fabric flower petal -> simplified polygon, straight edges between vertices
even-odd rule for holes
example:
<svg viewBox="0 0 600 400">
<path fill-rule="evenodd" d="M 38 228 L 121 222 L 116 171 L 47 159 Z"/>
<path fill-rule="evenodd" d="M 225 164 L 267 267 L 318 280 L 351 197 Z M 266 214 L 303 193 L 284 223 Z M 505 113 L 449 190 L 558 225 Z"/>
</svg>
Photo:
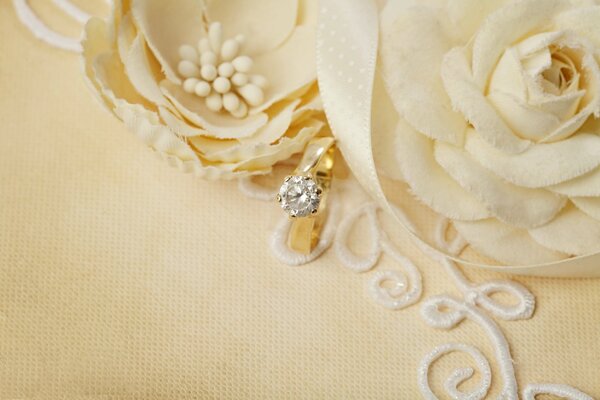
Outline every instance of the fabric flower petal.
<svg viewBox="0 0 600 400">
<path fill-rule="evenodd" d="M 482 201 L 495 216 L 502 221 L 518 227 L 530 228 L 542 225 L 554 218 L 564 205 L 566 200 L 543 189 L 532 189 L 520 187 L 506 182 L 476 162 L 464 151 L 448 144 L 436 142 L 434 154 L 437 161 L 461 186 Z"/>
<path fill-rule="evenodd" d="M 112 101 L 114 107 L 113 111 L 119 118 L 123 120 L 128 129 L 135 134 L 145 143 L 161 153 L 174 156 L 184 161 L 200 162 L 194 152 L 186 143 L 182 141 L 167 127 L 161 124 L 157 114 L 149 109 L 142 106 L 144 100 L 135 90 L 128 81 L 116 52 L 112 51 L 101 55 L 96 60 L 94 64 L 95 75 L 103 94 Z"/>
<path fill-rule="evenodd" d="M 260 112 L 293 93 L 311 84 L 316 78 L 316 56 L 315 51 L 316 29 L 304 26 L 297 26 L 293 32 L 290 38 L 281 46 L 273 51 L 254 57 L 254 66 L 252 72 L 268 77 L 269 85 L 265 92 L 265 99 L 262 105 L 251 110 L 252 113 Z"/>
<path fill-rule="evenodd" d="M 569 254 L 576 255 L 587 255 L 600 251 L 600 221 L 591 218 L 572 205 L 567 207 L 553 220 L 544 226 L 529 230 L 529 232 L 533 239 L 545 247 Z"/>
<path fill-rule="evenodd" d="M 267 123 L 269 117 L 263 113 L 248 116 L 245 118 L 239 119 L 225 113 L 215 113 L 207 108 L 204 101 L 193 95 L 185 92 L 181 87 L 165 80 L 161 84 L 161 88 L 166 97 L 172 102 L 180 113 L 186 118 L 198 126 L 202 127 L 214 137 L 221 139 L 238 139 L 242 137 L 250 136 Z"/>
<path fill-rule="evenodd" d="M 400 0 L 388 3 L 382 14 L 381 31 L 382 38 L 380 55 L 381 55 L 383 77 L 391 99 L 396 109 L 415 129 L 431 138 L 457 144 L 462 142 L 466 123 L 464 117 L 453 110 L 441 80 L 439 67 L 445 54 L 454 44 L 450 36 L 445 30 L 440 20 L 441 14 L 430 8 L 415 6 L 405 6 Z"/>
<path fill-rule="evenodd" d="M 500 152 L 487 144 L 476 134 L 471 131 L 467 136 L 465 148 L 478 162 L 499 176 L 516 185 L 532 188 L 538 188 L 563 182 L 576 178 L 593 170 L 600 165 L 600 136 L 581 133 L 563 141 L 546 144 L 539 144 L 520 154 L 513 155 Z"/>
<path fill-rule="evenodd" d="M 160 67 L 155 63 L 154 59 L 150 58 L 147 52 L 145 40 L 142 35 L 138 35 L 134 40 L 125 58 L 121 58 L 124 64 L 126 73 L 132 84 L 141 95 L 149 101 L 158 105 L 168 106 L 167 102 L 156 80 L 160 79 L 158 74 Z"/>
<path fill-rule="evenodd" d="M 240 138 L 240 142 L 245 145 L 249 145 L 262 143 L 267 144 L 272 144 L 281 138 L 291 124 L 294 112 L 300 102 L 300 98 L 295 100 L 285 101 L 278 103 L 269 109 L 269 122 L 260 128 L 251 136 Z"/>
<path fill-rule="evenodd" d="M 132 0 L 131 8 L 135 24 L 142 33 L 154 55 L 160 64 L 166 76 L 171 82 L 179 84 L 181 80 L 176 71 L 180 58 L 178 50 L 180 45 L 185 44 L 195 45 L 201 38 L 206 36 L 205 27 L 203 20 L 204 10 L 202 0 L 178 0 L 177 2 L 160 0 Z"/>
<path fill-rule="evenodd" d="M 259 170 L 269 168 L 277 162 L 285 160 L 289 158 L 294 154 L 301 152 L 306 146 L 307 142 L 319 132 L 323 128 L 324 123 L 316 119 L 311 119 L 302 124 L 291 127 L 288 133 L 289 137 L 284 137 L 276 144 L 269 146 L 263 144 L 254 146 L 252 151 L 255 154 L 251 157 L 246 156 L 238 158 L 242 160 L 238 165 L 238 169 L 247 170 Z M 249 146 L 242 146 L 237 149 L 240 152 L 248 151 Z M 225 154 L 220 155 L 225 157 Z"/>
<path fill-rule="evenodd" d="M 102 95 L 102 91 L 94 70 L 94 63 L 99 55 L 110 51 L 110 34 L 109 27 L 105 21 L 99 18 L 93 17 L 86 24 L 84 28 L 82 43 L 82 52 L 85 82 L 90 86 L 95 96 L 101 105 L 112 111 L 113 104 Z"/>
<path fill-rule="evenodd" d="M 136 38 L 138 34 L 137 30 L 134 24 L 130 13 L 123 16 L 120 24 L 118 27 L 116 42 L 117 40 L 117 47 L 119 54 L 121 60 L 125 60 L 128 56 L 129 51 L 133 42 Z"/>
<path fill-rule="evenodd" d="M 503 223 L 495 219 L 488 219 L 480 221 L 454 221 L 454 226 L 460 235 L 477 251 L 502 263 L 510 265 L 528 265 L 559 261 L 568 258 L 567 254 L 551 250 L 539 244 L 533 240 L 526 230 L 513 227 Z"/>
<path fill-rule="evenodd" d="M 159 109 L 159 115 L 166 125 L 180 136 L 185 138 L 190 137 L 209 134 L 206 130 L 201 128 L 197 126 L 192 125 L 183 118 L 176 111 L 169 107 L 164 107 L 160 106 Z M 220 141 L 219 139 L 214 141 Z"/>
<path fill-rule="evenodd" d="M 296 23 L 298 10 L 298 0 L 279 0 L 275 1 L 269 0 L 207 0 L 206 13 L 209 22 L 218 22 L 222 24 L 224 37 L 234 37 L 239 34 L 245 35 L 244 53 L 252 56 L 266 53 L 278 47 L 291 35 Z"/>
<path fill-rule="evenodd" d="M 396 139 L 393 144 L 401 170 L 401 174 L 409 185 L 413 194 L 435 211 L 449 218 L 463 220 L 475 220 L 487 218 L 491 215 L 483 204 L 473 195 L 465 190 L 459 185 L 438 165 L 433 156 L 433 142 L 426 137 L 416 132 L 401 118 L 397 127 Z"/>
</svg>

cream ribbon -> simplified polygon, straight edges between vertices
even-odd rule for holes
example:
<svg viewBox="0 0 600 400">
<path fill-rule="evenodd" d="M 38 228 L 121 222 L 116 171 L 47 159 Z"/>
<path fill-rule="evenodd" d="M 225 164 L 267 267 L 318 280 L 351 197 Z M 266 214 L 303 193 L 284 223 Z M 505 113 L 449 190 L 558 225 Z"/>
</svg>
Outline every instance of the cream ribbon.
<svg viewBox="0 0 600 400">
<path fill-rule="evenodd" d="M 467 266 L 514 274 L 563 277 L 600 277 L 600 253 L 567 259 L 559 262 L 526 266 L 509 266 L 480 264 L 457 258 L 425 242 L 412 230 L 402 222 L 386 198 L 377 174 L 371 143 L 371 109 L 376 66 L 379 30 L 378 21 L 378 10 L 374 0 L 321 0 L 317 38 L 317 72 L 322 99 L 328 120 L 342 154 L 359 182 L 368 193 L 391 215 L 410 232 L 413 237 L 435 252 Z"/>
</svg>

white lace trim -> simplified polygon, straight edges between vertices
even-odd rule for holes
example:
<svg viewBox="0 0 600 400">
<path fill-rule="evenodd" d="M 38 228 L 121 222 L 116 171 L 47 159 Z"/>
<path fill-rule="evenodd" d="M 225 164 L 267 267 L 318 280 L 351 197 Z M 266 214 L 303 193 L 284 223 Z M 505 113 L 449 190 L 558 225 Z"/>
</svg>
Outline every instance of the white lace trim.
<svg viewBox="0 0 600 400">
<path fill-rule="evenodd" d="M 368 292 L 375 302 L 389 309 L 399 310 L 417 302 L 422 294 L 422 275 L 416 266 L 399 252 L 389 239 L 379 220 L 380 208 L 368 198 L 341 218 L 338 214 L 343 199 L 357 197 L 352 193 L 345 193 L 356 181 L 336 182 L 342 188 L 332 193 L 331 205 L 336 207 L 336 217 L 328 220 L 323 233 L 322 243 L 308 256 L 302 256 L 288 249 L 286 245 L 289 221 L 285 216 L 272 234 L 271 248 L 278 259 L 284 263 L 295 266 L 312 261 L 332 245 L 337 259 L 346 268 L 358 274 L 373 270 L 385 254 L 395 261 L 398 268 L 376 271 L 367 281 Z M 535 309 L 535 297 L 525 286 L 511 280 L 491 280 L 480 283 L 470 281 L 455 262 L 426 247 L 419 242 L 413 242 L 430 258 L 439 263 L 461 293 L 462 299 L 440 294 L 422 301 L 421 316 L 432 328 L 451 330 L 467 319 L 477 324 L 485 333 L 492 344 L 502 383 L 500 398 L 511 400 L 515 399 L 534 400 L 537 395 L 545 394 L 559 396 L 572 400 L 591 400 L 590 396 L 570 386 L 561 384 L 527 384 L 520 395 L 509 345 L 506 337 L 492 317 L 509 321 L 525 320 L 531 318 Z M 459 389 L 460 384 L 474 377 L 475 370 L 471 367 L 456 368 L 442 385 L 449 398 L 460 400 L 473 400 L 485 398 L 491 388 L 492 372 L 489 362 L 482 352 L 473 345 L 462 343 L 447 343 L 436 347 L 422 359 L 417 369 L 417 379 L 419 390 L 426 399 L 438 399 L 432 388 L 430 376 L 436 361 L 450 353 L 461 352 L 470 355 L 479 373 L 479 381 L 475 388 L 465 392 Z M 443 218 L 435 228 L 435 239 L 439 247 L 445 249 L 451 254 L 459 254 L 466 246 L 465 240 L 458 236 L 448 240 L 449 221 Z M 368 238 L 368 249 L 364 255 L 359 255 L 350 248 L 349 236 L 360 220 L 366 221 L 367 228 L 363 230 Z M 275 192 L 245 178 L 239 185 L 240 191 L 249 197 L 264 201 L 272 201 Z M 491 295 L 501 292 L 512 299 L 506 304 L 494 299 Z M 414 226 L 402 209 L 396 209 L 408 226 Z"/>
</svg>

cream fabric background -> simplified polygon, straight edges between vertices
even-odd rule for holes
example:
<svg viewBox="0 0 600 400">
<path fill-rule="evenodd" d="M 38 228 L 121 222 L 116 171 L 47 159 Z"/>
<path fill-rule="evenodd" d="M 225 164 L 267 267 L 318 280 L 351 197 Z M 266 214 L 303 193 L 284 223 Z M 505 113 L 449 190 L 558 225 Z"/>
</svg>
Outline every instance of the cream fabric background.
<svg viewBox="0 0 600 400">
<path fill-rule="evenodd" d="M 393 313 L 372 303 L 364 288 L 370 274 L 356 275 L 338 266 L 331 252 L 309 266 L 293 268 L 279 264 L 269 253 L 266 239 L 281 215 L 277 207 L 243 198 L 233 183 L 209 183 L 178 172 L 160 161 L 96 103 L 82 81 L 78 56 L 55 50 L 35 40 L 18 22 L 8 0 L 0 3 L 0 398 L 172 399 L 176 398 L 231 399 L 299 398 L 322 399 L 419 399 L 415 372 L 420 359 L 438 344 L 461 341 L 479 346 L 493 363 L 493 354 L 483 331 L 470 321 L 449 332 L 432 330 L 420 318 L 418 305 Z M 532 278 L 515 278 L 535 292 L 538 307 L 531 321 L 499 323 L 510 342 L 519 383 L 549 382 L 570 384 L 600 399 L 600 280 L 563 280 Z M 395 239 L 404 253 L 413 259 L 424 273 L 424 296 L 456 291 L 444 273 L 410 244 L 406 235 L 398 231 Z M 440 378 L 447 367 L 461 365 L 462 356 L 451 356 L 440 363 L 432 378 Z M 36 5 L 60 26 L 71 23 L 39 0 Z M 489 279 L 497 275 L 468 272 L 473 280 Z M 490 399 L 498 392 L 500 378 L 496 373 Z M 392 266 L 386 257 L 381 265 Z"/>
</svg>

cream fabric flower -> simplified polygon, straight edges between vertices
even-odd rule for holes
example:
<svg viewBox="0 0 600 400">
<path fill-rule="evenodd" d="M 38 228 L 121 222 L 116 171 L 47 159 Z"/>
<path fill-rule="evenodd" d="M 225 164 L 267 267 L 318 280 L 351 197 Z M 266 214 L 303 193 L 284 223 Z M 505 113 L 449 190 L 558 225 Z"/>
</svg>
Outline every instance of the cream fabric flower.
<svg viewBox="0 0 600 400">
<path fill-rule="evenodd" d="M 494 0 L 429 0 L 421 1 L 391 0 L 382 13 L 382 73 L 389 96 L 399 117 L 395 133 L 381 138 L 380 164 L 388 174 L 405 180 L 416 197 L 440 214 L 453 220 L 457 230 L 476 250 L 501 262 L 512 264 L 531 264 L 557 261 L 572 256 L 600 252 L 600 6 L 595 1 L 541 0 L 510 1 Z"/>
<path fill-rule="evenodd" d="M 128 2 L 116 1 L 109 21 L 93 19 L 87 23 L 83 55 L 86 77 L 102 102 L 145 142 L 174 165 L 209 179 L 225 179 L 269 172 L 273 164 L 301 151 L 308 140 L 322 129 L 324 120 L 316 83 L 316 66 L 314 51 L 316 15 L 316 0 L 205 0 L 132 0 Z M 259 101 L 235 115 L 220 107 L 207 107 L 205 100 L 184 89 L 185 78 L 179 65 L 182 60 L 180 47 L 206 43 L 211 25 L 218 26 L 223 38 L 243 38 L 242 48 L 244 56 L 252 61 L 252 73 L 268 82 Z"/>
</svg>

